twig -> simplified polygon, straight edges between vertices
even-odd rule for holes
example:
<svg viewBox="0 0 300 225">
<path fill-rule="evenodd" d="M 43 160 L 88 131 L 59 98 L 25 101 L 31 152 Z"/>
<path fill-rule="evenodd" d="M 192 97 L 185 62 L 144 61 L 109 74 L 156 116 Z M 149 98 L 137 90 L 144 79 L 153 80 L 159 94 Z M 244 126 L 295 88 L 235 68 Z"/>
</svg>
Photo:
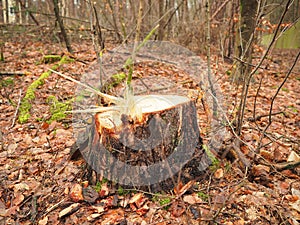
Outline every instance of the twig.
<svg viewBox="0 0 300 225">
<path fill-rule="evenodd" d="M 269 112 L 268 114 L 258 115 L 260 116 L 252 117 L 248 118 L 248 121 L 253 122 L 259 121 L 260 120 L 264 117 L 268 117 L 270 116 Z M 277 112 L 271 113 L 272 116 L 280 114 L 284 114 L 284 112 L 282 111 Z"/>
<path fill-rule="evenodd" d="M 232 58 L 240 62 L 241 63 L 255 68 L 257 66 L 253 64 L 245 61 L 237 57 L 234 57 Z M 258 68 L 266 70 L 271 70 L 269 69 L 261 66 Z"/>
<path fill-rule="evenodd" d="M 43 217 L 47 215 L 51 212 L 56 209 L 62 204 L 64 203 L 66 199 L 64 199 L 59 202 L 55 204 L 46 210 L 44 214 L 41 216 Z"/>
<path fill-rule="evenodd" d="M 261 66 L 264 61 L 271 50 L 272 46 L 273 46 L 277 39 L 277 35 L 280 30 L 281 25 L 286 14 L 289 8 L 292 1 L 293 0 L 288 0 L 288 1 L 285 6 L 285 8 L 281 16 L 277 26 L 275 30 L 274 35 L 267 49 L 261 58 L 259 62 L 256 66 L 247 77 L 247 80 L 245 80 L 246 84 L 243 85 L 243 96 L 241 97 L 240 110 L 238 121 L 238 132 L 236 132 L 240 135 L 242 123 L 244 116 L 246 104 L 246 101 L 248 96 L 248 92 L 250 85 L 251 80 L 254 75 L 258 70 Z"/>
<path fill-rule="evenodd" d="M 32 199 L 32 206 L 31 217 L 30 221 L 34 223 L 36 219 L 38 212 L 37 200 L 38 196 L 33 196 Z"/>
<path fill-rule="evenodd" d="M 54 70 L 50 69 L 48 70 L 67 79 L 88 89 L 90 91 L 94 93 L 107 100 L 108 102 L 115 103 L 119 102 L 120 98 L 117 98 L 117 97 L 102 93 L 103 92 L 98 91 L 91 87 L 74 79 L 71 77 L 63 74 Z"/>
<path fill-rule="evenodd" d="M 227 1 L 224 1 L 220 7 L 216 10 L 215 10 L 214 14 L 210 17 L 210 21 L 212 21 L 216 16 L 223 8 L 225 6 L 226 6 L 229 1 L 230 0 L 225 0 Z"/>
<path fill-rule="evenodd" d="M 35 23 L 38 27 L 39 25 L 39 23 L 33 15 L 31 11 L 30 11 L 26 5 L 27 4 L 22 2 L 24 1 L 18 0 L 18 2 L 21 6 L 21 9 L 22 7 L 25 11 L 27 15 L 27 12 L 31 18 Z"/>
<path fill-rule="evenodd" d="M 273 165 L 278 171 L 289 170 L 294 169 L 300 166 L 300 159 L 299 161 L 289 162 L 275 164 Z"/>
<path fill-rule="evenodd" d="M 121 109 L 121 107 L 117 106 L 113 106 L 109 107 L 98 107 L 91 109 L 75 110 L 70 111 L 66 111 L 66 113 L 97 113 L 101 112 L 114 111 L 120 111 Z"/>
<path fill-rule="evenodd" d="M 254 153 L 255 151 L 255 149 L 250 145 L 241 139 L 237 133 L 236 133 L 234 128 L 231 124 L 226 114 L 218 102 L 218 99 L 209 91 L 207 92 L 214 98 L 218 108 L 220 109 L 220 113 L 222 113 L 224 118 L 226 121 L 232 132 L 237 140 L 242 143 L 249 147 L 249 149 L 253 151 Z M 246 167 L 250 164 L 246 158 L 247 157 L 243 157 L 243 158 L 247 163 L 243 165 Z M 239 155 L 237 156 L 244 155 L 243 153 L 239 151 L 237 154 Z M 234 148 L 234 145 L 233 146 Z"/>
<path fill-rule="evenodd" d="M 19 94 L 19 98 L 18 102 L 14 115 L 11 126 L 10 125 L 9 129 L 13 127 L 14 127 L 17 116 L 19 110 L 22 97 L 22 90 L 20 90 Z"/>
<path fill-rule="evenodd" d="M 260 139 L 258 143 L 258 148 L 257 146 L 256 152 L 260 152 L 259 151 L 261 147 L 262 140 L 265 135 L 266 130 L 269 128 L 272 123 L 272 113 L 274 102 L 279 92 L 289 77 L 297 62 L 300 56 L 300 51 L 299 51 L 293 63 L 293 64 L 286 75 L 284 79 L 278 88 L 276 92 L 272 98 L 269 113 L 269 120 L 267 125 L 264 129 L 261 136 L 260 135 Z"/>
<path fill-rule="evenodd" d="M 259 156 L 258 160 L 260 161 L 257 161 L 261 164 L 272 168 L 278 172 L 280 172 L 284 170 L 291 170 L 296 168 L 300 166 L 300 160 L 296 161 L 289 162 L 277 163 L 271 163 L 261 156 Z"/>
<path fill-rule="evenodd" d="M 152 88 L 147 87 L 146 84 L 145 85 L 148 90 L 144 91 L 140 91 L 135 94 L 137 95 L 141 95 L 147 93 L 149 90 L 153 92 L 167 90 L 170 88 L 172 88 L 176 86 L 177 85 L 170 85 L 166 87 Z"/>
<path fill-rule="evenodd" d="M 254 101 L 253 110 L 253 116 L 255 124 L 256 125 L 258 129 L 260 129 L 257 123 L 255 122 L 258 120 L 255 120 L 256 116 L 255 117 L 256 111 L 257 100 L 259 93 L 259 92 L 261 88 L 263 77 L 262 75 L 260 80 L 258 89 L 257 89 Z"/>
<path fill-rule="evenodd" d="M 214 221 L 222 211 L 225 208 L 226 204 L 233 195 L 234 194 L 240 189 L 244 186 L 243 182 L 247 179 L 247 175 L 248 171 L 247 168 L 244 174 L 244 178 L 236 184 L 238 186 L 237 189 L 229 193 L 229 194 L 225 199 L 223 202 L 222 206 L 221 206 L 213 216 L 212 219 L 212 221 Z"/>
<path fill-rule="evenodd" d="M 10 76 L 15 75 L 22 76 L 26 74 L 23 72 L 12 72 L 0 71 L 0 76 L 6 76 L 4 75 Z"/>
</svg>

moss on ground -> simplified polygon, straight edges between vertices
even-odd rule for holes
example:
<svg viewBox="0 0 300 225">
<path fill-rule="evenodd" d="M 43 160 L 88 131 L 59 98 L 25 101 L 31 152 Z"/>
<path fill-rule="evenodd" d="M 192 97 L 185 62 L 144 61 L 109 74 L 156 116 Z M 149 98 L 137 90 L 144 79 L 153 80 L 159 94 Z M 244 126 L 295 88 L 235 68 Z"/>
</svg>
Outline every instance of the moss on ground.
<svg viewBox="0 0 300 225">
<path fill-rule="evenodd" d="M 100 90 L 106 93 L 108 93 L 112 90 L 111 89 L 115 87 L 121 83 L 126 79 L 126 74 L 124 72 L 118 73 L 111 76 L 103 86 L 104 87 Z"/>
<path fill-rule="evenodd" d="M 41 61 L 41 63 L 47 64 L 52 63 L 58 62 L 63 58 L 59 55 L 47 55 L 43 56 L 43 57 Z"/>
<path fill-rule="evenodd" d="M 72 105 L 73 99 L 65 101 L 66 102 L 60 102 L 56 97 L 51 95 L 47 99 L 47 101 L 50 105 L 51 118 L 46 122 L 50 123 L 54 121 L 59 121 L 64 119 L 68 116 L 67 115 L 66 111 L 68 111 L 72 109 Z"/>
<path fill-rule="evenodd" d="M 18 120 L 20 123 L 24 123 L 27 122 L 30 117 L 30 111 L 32 107 L 31 103 L 35 98 L 35 93 L 36 89 L 44 84 L 44 80 L 48 78 L 51 74 L 51 71 L 47 71 L 43 73 L 42 73 L 40 77 L 32 83 L 31 84 L 27 89 L 26 93 L 24 97 L 21 101 L 21 102 L 19 110 L 19 115 Z M 56 64 L 51 67 L 52 70 L 56 70 L 62 65 L 66 63 L 72 62 L 73 60 L 69 58 L 64 56 L 65 57 L 62 57 L 60 61 Z"/>
</svg>

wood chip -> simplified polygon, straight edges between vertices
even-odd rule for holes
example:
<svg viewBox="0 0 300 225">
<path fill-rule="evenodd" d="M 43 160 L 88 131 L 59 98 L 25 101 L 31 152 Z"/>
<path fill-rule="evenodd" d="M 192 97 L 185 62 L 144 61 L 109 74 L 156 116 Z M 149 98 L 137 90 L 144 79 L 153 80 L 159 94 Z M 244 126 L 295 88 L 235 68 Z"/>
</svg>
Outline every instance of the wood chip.
<svg viewBox="0 0 300 225">
<path fill-rule="evenodd" d="M 60 218 L 61 218 L 65 216 L 69 215 L 73 213 L 79 209 L 80 203 L 75 203 L 66 208 L 61 211 L 60 210 L 59 217 Z"/>
</svg>

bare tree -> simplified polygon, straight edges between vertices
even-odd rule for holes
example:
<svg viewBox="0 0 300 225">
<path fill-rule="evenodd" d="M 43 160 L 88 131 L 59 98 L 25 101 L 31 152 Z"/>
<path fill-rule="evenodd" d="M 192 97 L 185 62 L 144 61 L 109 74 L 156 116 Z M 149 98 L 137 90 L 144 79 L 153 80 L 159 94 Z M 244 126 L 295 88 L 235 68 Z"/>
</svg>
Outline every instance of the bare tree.
<svg viewBox="0 0 300 225">
<path fill-rule="evenodd" d="M 63 37 L 66 45 L 66 47 L 68 51 L 68 52 L 72 53 L 73 51 L 68 38 L 63 22 L 63 21 L 60 15 L 59 10 L 58 0 L 53 0 L 55 16 L 56 16 L 56 20 L 58 23 Z"/>
<path fill-rule="evenodd" d="M 157 39 L 159 40 L 163 40 L 164 34 L 164 18 L 163 20 L 164 12 L 164 0 L 159 0 L 158 3 L 159 1 L 158 5 L 159 3 L 159 23 L 158 34 Z"/>
</svg>

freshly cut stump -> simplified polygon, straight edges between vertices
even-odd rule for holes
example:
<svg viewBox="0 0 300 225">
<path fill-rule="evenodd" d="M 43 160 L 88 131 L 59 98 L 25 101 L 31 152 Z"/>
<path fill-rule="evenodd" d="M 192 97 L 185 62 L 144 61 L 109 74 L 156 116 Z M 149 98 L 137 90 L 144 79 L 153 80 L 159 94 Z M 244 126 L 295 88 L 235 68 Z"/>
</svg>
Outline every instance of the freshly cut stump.
<svg viewBox="0 0 300 225">
<path fill-rule="evenodd" d="M 193 179 L 197 179 L 201 177 L 210 163 L 210 161 L 202 147 L 202 142 L 197 121 L 197 115 L 195 103 L 186 97 L 170 95 L 148 95 L 144 96 L 135 96 L 126 114 L 119 111 L 109 111 L 95 114 L 94 121 L 89 129 L 89 142 L 81 150 L 82 155 L 94 170 L 105 177 L 127 187 L 136 187 L 153 191 L 169 189 L 177 185 L 179 180 L 184 183 Z"/>
</svg>

